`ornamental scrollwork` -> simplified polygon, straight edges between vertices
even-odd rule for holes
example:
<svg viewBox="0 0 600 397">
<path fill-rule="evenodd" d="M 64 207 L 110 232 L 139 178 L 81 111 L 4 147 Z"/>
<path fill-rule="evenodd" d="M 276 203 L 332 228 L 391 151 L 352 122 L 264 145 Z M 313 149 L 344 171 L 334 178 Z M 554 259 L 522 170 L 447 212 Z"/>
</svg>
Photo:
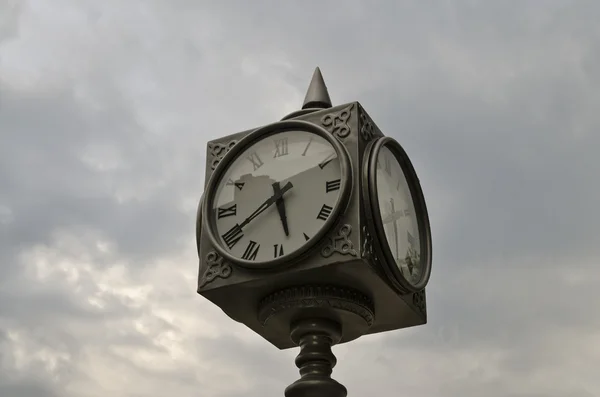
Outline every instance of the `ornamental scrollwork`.
<svg viewBox="0 0 600 397">
<path fill-rule="evenodd" d="M 232 273 L 232 269 L 231 265 L 224 260 L 217 252 L 211 250 L 206 257 L 206 261 L 207 267 L 199 282 L 199 287 L 202 287 L 211 282 L 216 278 L 220 277 L 224 279 L 229 277 Z"/>
<path fill-rule="evenodd" d="M 421 290 L 413 294 L 413 303 L 415 307 L 419 309 L 422 313 L 425 313 L 426 309 L 426 302 L 425 291 Z"/>
<path fill-rule="evenodd" d="M 323 116 L 321 120 L 322 124 L 327 130 L 340 139 L 344 139 L 350 134 L 351 130 L 348 122 L 351 116 L 354 103 L 337 112 Z"/>
<path fill-rule="evenodd" d="M 362 230 L 363 234 L 363 240 L 361 256 L 365 258 L 369 259 L 374 257 L 373 238 L 369 232 L 367 226 L 363 226 Z"/>
<path fill-rule="evenodd" d="M 362 139 L 366 142 L 370 141 L 377 135 L 378 135 L 375 127 L 372 121 L 368 115 L 362 109 L 359 113 L 360 125 L 360 135 Z"/>
<path fill-rule="evenodd" d="M 340 227 L 335 237 L 327 237 L 328 243 L 323 247 L 321 251 L 321 255 L 326 258 L 331 257 L 334 253 L 338 253 L 342 255 L 346 255 L 357 256 L 357 252 L 354 248 L 353 244 L 349 237 L 352 231 L 352 226 L 345 224 Z"/>
<path fill-rule="evenodd" d="M 329 308 L 352 313 L 363 319 L 369 327 L 374 323 L 375 315 L 373 302 L 365 295 L 358 291 L 349 288 L 326 285 L 308 285 L 306 286 L 292 287 L 273 293 L 262 299 L 259 304 L 258 317 L 261 324 L 265 325 L 272 316 L 283 311 L 300 308 Z"/>
<path fill-rule="evenodd" d="M 238 141 L 233 140 L 225 144 L 219 143 L 209 143 L 208 146 L 209 152 L 212 157 L 211 169 L 214 170 L 222 159 L 226 154 Z"/>
<path fill-rule="evenodd" d="M 380 264 L 379 259 L 375 251 L 374 243 L 374 239 L 369 231 L 367 226 L 363 226 L 362 230 L 363 232 L 363 237 L 361 249 L 361 257 L 367 260 L 370 266 L 377 268 L 379 268 Z"/>
</svg>

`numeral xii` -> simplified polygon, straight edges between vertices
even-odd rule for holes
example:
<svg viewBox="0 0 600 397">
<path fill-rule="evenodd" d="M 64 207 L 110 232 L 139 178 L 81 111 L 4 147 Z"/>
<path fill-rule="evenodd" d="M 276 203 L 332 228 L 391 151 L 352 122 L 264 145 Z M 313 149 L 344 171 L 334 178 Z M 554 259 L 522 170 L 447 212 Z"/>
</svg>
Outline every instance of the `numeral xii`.
<svg viewBox="0 0 600 397">
<path fill-rule="evenodd" d="M 285 138 L 277 139 L 274 141 L 275 145 L 275 151 L 274 158 L 286 155 L 288 155 L 288 139 L 287 137 Z"/>
</svg>

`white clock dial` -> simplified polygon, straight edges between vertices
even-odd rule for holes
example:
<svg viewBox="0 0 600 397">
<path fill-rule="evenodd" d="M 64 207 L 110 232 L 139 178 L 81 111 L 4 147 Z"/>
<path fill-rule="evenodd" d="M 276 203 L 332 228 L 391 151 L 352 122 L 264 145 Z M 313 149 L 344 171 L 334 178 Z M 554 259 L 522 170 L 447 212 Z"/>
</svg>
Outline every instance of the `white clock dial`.
<svg viewBox="0 0 600 397">
<path fill-rule="evenodd" d="M 408 282 L 413 285 L 417 285 L 423 277 L 423 264 L 420 257 L 421 247 L 418 222 L 416 215 L 415 207 L 407 179 L 400 164 L 394 155 L 386 146 L 382 146 L 378 153 L 376 177 L 378 197 L 380 212 L 386 239 L 397 267 Z"/>
<path fill-rule="evenodd" d="M 314 133 L 303 131 L 286 131 L 267 136 L 244 150 L 229 164 L 220 178 L 213 200 L 214 234 L 223 249 L 235 258 L 258 263 L 270 261 L 291 255 L 310 243 L 338 207 L 344 185 L 341 161 L 335 148 L 328 140 Z"/>
</svg>

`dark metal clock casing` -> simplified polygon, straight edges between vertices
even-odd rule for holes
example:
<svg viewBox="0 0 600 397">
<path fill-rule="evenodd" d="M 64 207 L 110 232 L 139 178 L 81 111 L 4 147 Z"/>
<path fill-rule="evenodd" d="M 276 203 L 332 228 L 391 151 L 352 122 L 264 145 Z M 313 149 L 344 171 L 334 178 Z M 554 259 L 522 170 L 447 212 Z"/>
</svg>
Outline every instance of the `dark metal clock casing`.
<svg viewBox="0 0 600 397">
<path fill-rule="evenodd" d="M 295 346 L 289 335 L 290 323 L 302 316 L 330 316 L 332 306 L 336 306 L 337 320 L 342 326 L 341 343 L 353 340 L 364 334 L 375 333 L 425 324 L 427 317 L 424 288 L 414 291 L 400 289 L 381 262 L 384 258 L 378 246 L 380 237 L 370 223 L 372 216 L 366 213 L 370 210 L 363 193 L 366 186 L 363 165 L 369 144 L 384 135 L 357 101 L 323 109 L 303 109 L 287 119 L 313 124 L 326 131 L 346 149 L 351 170 L 351 187 L 348 200 L 324 233 L 321 240 L 282 268 L 275 261 L 260 269 L 240 265 L 216 248 L 215 237 L 209 237 L 207 219 L 202 219 L 202 214 L 208 214 L 207 209 L 198 212 L 197 233 L 199 260 L 198 292 L 217 305 L 231 318 L 245 324 L 281 350 Z M 229 161 L 236 156 L 226 154 L 246 137 L 253 133 L 254 129 L 213 140 L 208 144 L 207 157 L 206 184 L 212 189 L 217 182 L 209 182 L 220 163 Z M 270 314 L 285 310 L 285 315 L 274 316 Z M 206 191 L 203 199 L 205 204 L 210 191 Z M 301 305 L 302 309 L 294 310 L 295 305 Z"/>
</svg>

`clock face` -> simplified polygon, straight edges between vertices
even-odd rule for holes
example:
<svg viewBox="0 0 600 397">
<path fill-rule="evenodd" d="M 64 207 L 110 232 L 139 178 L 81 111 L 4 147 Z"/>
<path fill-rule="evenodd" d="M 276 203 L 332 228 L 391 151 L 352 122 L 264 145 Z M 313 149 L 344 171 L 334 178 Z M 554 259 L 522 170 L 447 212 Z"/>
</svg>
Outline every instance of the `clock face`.
<svg viewBox="0 0 600 397">
<path fill-rule="evenodd" d="M 390 149 L 383 145 L 378 153 L 376 172 L 376 186 L 382 224 L 386 239 L 393 258 L 397 267 L 407 282 L 414 286 L 422 280 L 424 273 L 424 264 L 421 260 L 421 245 L 418 220 L 410 188 L 405 174 L 399 162 Z"/>
<path fill-rule="evenodd" d="M 264 138 L 244 149 L 228 164 L 221 164 L 226 168 L 221 174 L 217 183 L 213 198 L 209 200 L 212 232 L 222 250 L 241 263 L 250 264 L 280 263 L 304 251 L 307 246 L 317 241 L 322 235 L 321 231 L 332 223 L 343 196 L 342 192 L 349 190 L 342 171 L 343 165 L 335 146 L 328 140 L 318 134 L 307 131 L 292 130 L 273 134 Z"/>
</svg>

